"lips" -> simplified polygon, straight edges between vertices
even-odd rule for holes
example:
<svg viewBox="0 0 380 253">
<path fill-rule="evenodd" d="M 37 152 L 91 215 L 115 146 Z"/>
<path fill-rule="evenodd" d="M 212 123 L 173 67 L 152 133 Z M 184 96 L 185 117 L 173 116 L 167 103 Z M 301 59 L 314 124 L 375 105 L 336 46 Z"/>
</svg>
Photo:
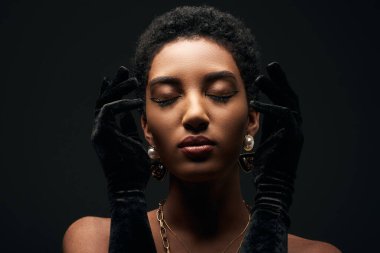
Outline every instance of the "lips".
<svg viewBox="0 0 380 253">
<path fill-rule="evenodd" d="M 189 158 L 194 160 L 203 160 L 211 155 L 212 152 L 216 143 L 213 141 L 203 136 L 187 136 L 182 142 L 178 144 L 178 148 Z"/>
</svg>

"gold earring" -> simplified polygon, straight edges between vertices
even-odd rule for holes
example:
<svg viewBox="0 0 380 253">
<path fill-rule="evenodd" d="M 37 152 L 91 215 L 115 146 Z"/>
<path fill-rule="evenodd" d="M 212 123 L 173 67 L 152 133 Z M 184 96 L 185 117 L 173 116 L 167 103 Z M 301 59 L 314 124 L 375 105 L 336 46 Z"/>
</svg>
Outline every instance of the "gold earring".
<svg viewBox="0 0 380 253">
<path fill-rule="evenodd" d="M 252 152 L 248 153 L 244 153 L 240 154 L 239 159 L 239 164 L 241 168 L 242 168 L 244 172 L 249 173 L 253 168 L 253 161 L 254 153 Z M 254 137 L 248 134 L 246 135 L 245 136 L 243 146 L 244 150 L 248 152 L 253 150 L 254 144 Z"/>
<path fill-rule="evenodd" d="M 152 176 L 158 180 L 161 181 L 164 177 L 166 174 L 166 168 L 162 165 L 160 161 L 160 157 L 158 153 L 155 148 L 156 147 L 150 146 L 147 153 L 151 160 L 151 166 Z"/>
</svg>

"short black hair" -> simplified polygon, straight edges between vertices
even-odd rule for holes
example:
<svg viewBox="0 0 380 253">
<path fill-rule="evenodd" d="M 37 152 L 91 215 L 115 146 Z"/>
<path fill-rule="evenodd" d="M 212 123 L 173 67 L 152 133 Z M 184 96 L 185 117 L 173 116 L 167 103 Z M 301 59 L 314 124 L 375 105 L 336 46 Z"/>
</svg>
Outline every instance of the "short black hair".
<svg viewBox="0 0 380 253">
<path fill-rule="evenodd" d="M 202 6 L 186 6 L 178 7 L 155 18 L 139 38 L 135 54 L 134 65 L 134 75 L 141 84 L 137 90 L 137 96 L 141 98 L 145 101 L 145 92 L 148 73 L 150 69 L 153 58 L 165 44 L 180 38 L 193 38 L 202 37 L 210 39 L 227 49 L 232 55 L 238 67 L 246 89 L 248 101 L 256 97 L 257 90 L 253 85 L 254 80 L 259 76 L 259 51 L 254 37 L 250 29 L 243 24 L 240 20 L 228 13 L 220 11 L 213 7 L 204 5 Z"/>
</svg>

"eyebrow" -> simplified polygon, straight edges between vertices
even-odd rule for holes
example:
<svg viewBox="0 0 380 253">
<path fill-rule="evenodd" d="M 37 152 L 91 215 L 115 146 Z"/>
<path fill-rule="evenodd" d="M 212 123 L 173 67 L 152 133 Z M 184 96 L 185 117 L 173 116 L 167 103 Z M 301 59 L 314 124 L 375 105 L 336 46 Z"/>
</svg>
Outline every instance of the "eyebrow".
<svg viewBox="0 0 380 253">
<path fill-rule="evenodd" d="M 162 83 L 176 85 L 176 86 L 180 84 L 180 79 L 175 77 L 169 76 L 162 76 L 155 78 L 150 81 L 149 84 L 151 91 L 154 85 Z"/>
<path fill-rule="evenodd" d="M 216 72 L 212 72 L 205 75 L 203 83 L 208 83 L 219 79 L 223 79 L 232 78 L 235 82 L 237 81 L 235 76 L 232 72 L 228 71 L 220 71 Z"/>
<path fill-rule="evenodd" d="M 231 78 L 236 82 L 237 80 L 235 76 L 232 72 L 224 70 L 224 71 L 211 72 L 211 73 L 206 74 L 204 78 L 203 79 L 202 83 L 209 83 L 216 80 L 220 79 L 224 79 Z M 179 78 L 174 77 L 170 76 L 161 76 L 153 79 L 149 82 L 150 90 L 155 85 L 160 83 L 171 84 L 177 86 L 181 83 Z"/>
</svg>

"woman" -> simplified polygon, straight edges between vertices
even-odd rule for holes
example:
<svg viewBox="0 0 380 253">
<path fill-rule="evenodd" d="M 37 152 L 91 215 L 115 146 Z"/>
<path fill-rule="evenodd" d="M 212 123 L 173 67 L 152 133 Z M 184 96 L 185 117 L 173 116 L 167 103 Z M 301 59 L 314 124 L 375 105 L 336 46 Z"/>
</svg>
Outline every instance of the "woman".
<svg viewBox="0 0 380 253">
<path fill-rule="evenodd" d="M 210 7 L 180 7 L 156 18 L 140 38 L 136 53 L 135 77 L 131 77 L 127 69 L 121 67 L 113 81 L 105 80 L 96 107 L 92 141 L 103 167 L 108 183 L 108 190 L 111 207 L 111 219 L 92 217 L 82 218 L 70 226 L 65 235 L 63 244 L 64 252 L 268 252 L 340 252 L 330 244 L 304 239 L 287 233 L 290 223 L 288 213 L 292 198 L 294 180 L 303 139 L 300 127 L 302 122 L 297 97 L 288 85 L 284 73 L 276 62 L 267 66 L 268 77 L 259 75 L 256 44 L 250 30 L 234 17 Z M 167 170 L 170 183 L 169 193 L 165 201 L 161 201 L 157 209 L 147 212 L 144 193 L 151 171 L 155 178 L 162 178 Z M 246 171 L 254 170 L 254 181 L 257 191 L 253 208 L 246 206 L 240 191 L 239 165 Z M 148 153 L 144 149 L 131 114 L 132 109 L 141 109 L 141 127 L 149 146 Z M 264 114 L 261 142 L 253 154 L 254 138 L 259 129 L 260 112 Z M 256 100 L 259 87 L 276 105 L 263 104 Z M 121 98 L 135 89 L 137 98 L 129 99 Z"/>
</svg>

